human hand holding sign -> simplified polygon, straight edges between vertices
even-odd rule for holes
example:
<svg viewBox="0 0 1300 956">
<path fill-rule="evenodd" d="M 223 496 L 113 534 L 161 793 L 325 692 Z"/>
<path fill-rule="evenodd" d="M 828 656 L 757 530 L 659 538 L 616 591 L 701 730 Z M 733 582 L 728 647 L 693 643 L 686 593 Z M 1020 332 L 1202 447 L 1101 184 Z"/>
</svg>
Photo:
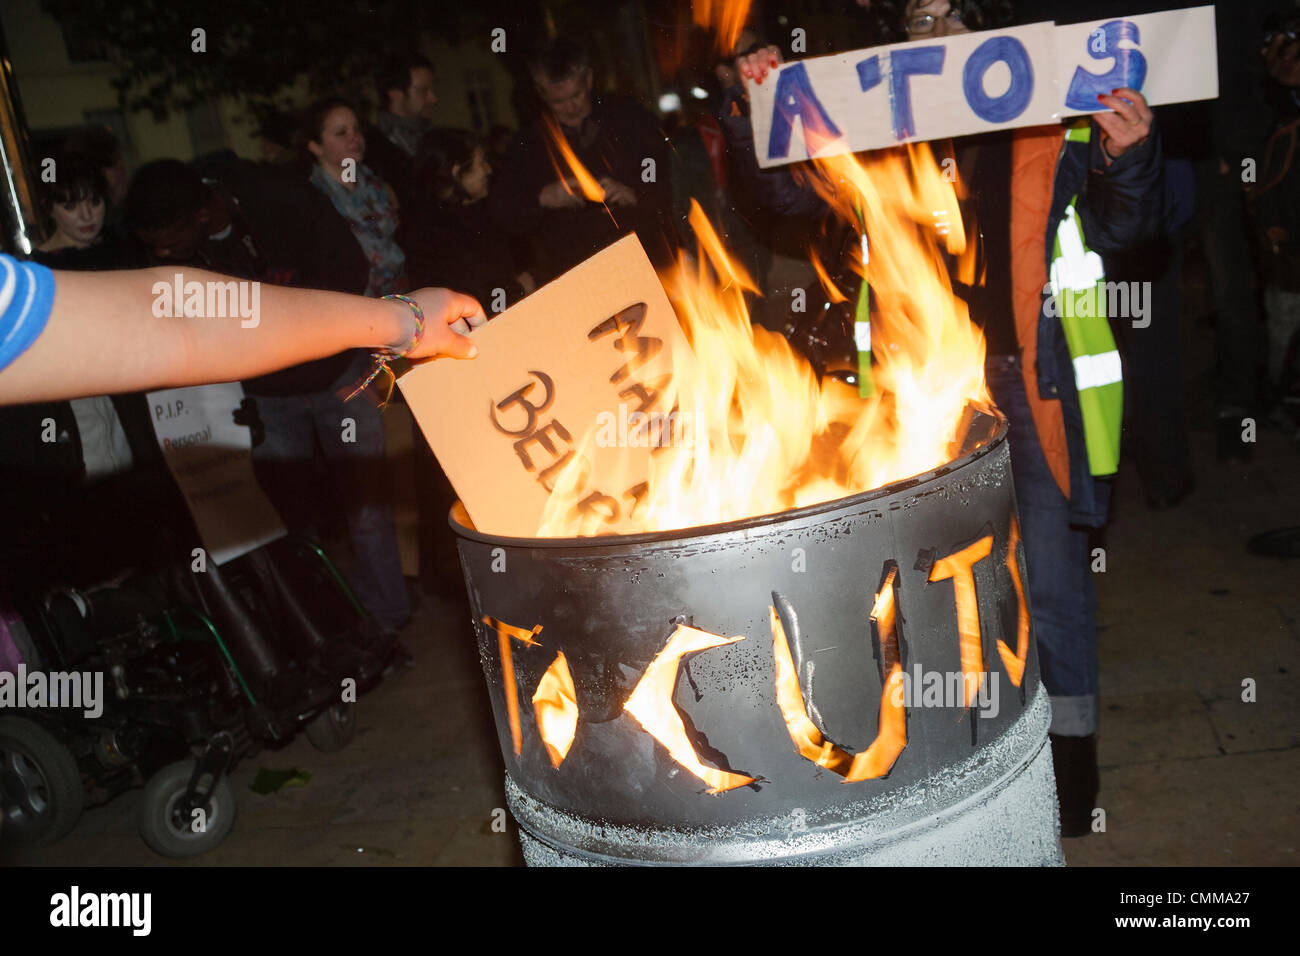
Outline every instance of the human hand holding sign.
<svg viewBox="0 0 1300 956">
<path fill-rule="evenodd" d="M 420 342 L 406 357 L 413 359 L 427 358 L 440 355 L 463 359 L 475 357 L 477 346 L 466 336 L 470 331 L 485 324 L 487 319 L 482 307 L 473 297 L 444 288 L 425 288 L 409 293 L 409 297 L 419 304 L 425 315 L 425 330 Z M 401 327 L 407 336 L 398 342 L 390 343 L 390 347 L 401 350 L 415 334 L 414 313 L 402 302 L 392 302 L 393 306 L 401 310 Z"/>
<path fill-rule="evenodd" d="M 1101 147 L 1108 164 L 1133 148 L 1145 142 L 1151 131 L 1154 115 L 1142 94 L 1128 87 L 1114 89 L 1111 95 L 1100 94 L 1096 97 L 1100 103 L 1115 110 L 1111 113 L 1096 113 L 1093 118 L 1102 132 Z"/>
<path fill-rule="evenodd" d="M 760 84 L 770 71 L 774 70 L 782 63 L 782 53 L 778 47 L 770 45 L 758 51 L 735 58 L 735 65 L 742 78 L 751 79 Z"/>
</svg>

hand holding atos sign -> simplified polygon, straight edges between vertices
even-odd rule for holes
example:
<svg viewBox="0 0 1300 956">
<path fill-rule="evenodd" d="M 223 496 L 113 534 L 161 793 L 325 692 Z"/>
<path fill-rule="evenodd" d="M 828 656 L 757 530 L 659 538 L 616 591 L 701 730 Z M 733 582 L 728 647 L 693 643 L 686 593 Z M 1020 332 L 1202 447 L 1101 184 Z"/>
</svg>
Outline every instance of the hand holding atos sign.
<svg viewBox="0 0 1300 956">
<path fill-rule="evenodd" d="M 1145 140 L 1151 129 L 1151 105 L 1217 97 L 1217 66 L 1213 6 L 1067 26 L 1043 23 L 1011 29 L 956 34 L 781 65 L 774 47 L 740 59 L 737 65 L 746 80 L 759 163 L 766 168 L 808 158 L 1008 128 L 1055 123 L 1066 116 L 1095 113 L 1107 159 L 1114 159 Z M 776 71 L 771 82 L 762 82 L 770 69 Z"/>
</svg>

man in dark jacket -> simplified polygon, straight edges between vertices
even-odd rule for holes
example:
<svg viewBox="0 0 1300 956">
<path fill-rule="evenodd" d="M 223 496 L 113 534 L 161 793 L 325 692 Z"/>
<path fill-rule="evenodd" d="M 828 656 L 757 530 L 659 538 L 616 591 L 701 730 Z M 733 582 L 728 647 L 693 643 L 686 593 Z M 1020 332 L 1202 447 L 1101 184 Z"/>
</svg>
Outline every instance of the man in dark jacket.
<svg viewBox="0 0 1300 956">
<path fill-rule="evenodd" d="M 393 189 L 401 207 L 410 208 L 415 195 L 415 159 L 420 139 L 431 127 L 437 100 L 433 67 L 427 59 L 417 54 L 391 58 L 375 76 L 375 85 L 384 106 L 377 118 L 375 125 L 364 130 L 366 142 L 366 164 Z"/>
<path fill-rule="evenodd" d="M 490 198 L 493 215 L 501 228 L 512 235 L 541 237 L 549 260 L 545 272 L 548 280 L 581 262 L 630 231 L 636 232 L 652 261 L 661 266 L 669 262 L 677 243 L 671 216 L 671 190 L 667 142 L 652 115 L 630 100 L 593 97 L 593 74 L 584 50 L 573 42 L 560 39 L 543 48 L 530 62 L 530 74 L 547 113 L 543 119 L 522 131 L 497 173 Z M 569 148 L 582 166 L 605 192 L 603 202 L 585 197 L 579 174 L 563 157 Z"/>
</svg>

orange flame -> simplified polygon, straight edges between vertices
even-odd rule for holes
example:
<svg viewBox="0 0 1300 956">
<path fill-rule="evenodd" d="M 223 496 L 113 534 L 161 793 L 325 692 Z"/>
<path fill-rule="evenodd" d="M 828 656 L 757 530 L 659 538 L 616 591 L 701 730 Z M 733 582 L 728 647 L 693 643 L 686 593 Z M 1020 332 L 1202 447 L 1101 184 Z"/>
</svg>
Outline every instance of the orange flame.
<svg viewBox="0 0 1300 956">
<path fill-rule="evenodd" d="M 952 579 L 956 609 L 960 647 L 960 659 L 964 678 L 966 707 L 972 706 L 976 694 L 983 682 L 982 647 L 979 616 L 972 565 L 991 554 L 993 535 L 985 535 L 969 546 L 935 562 L 929 577 L 930 582 Z"/>
<path fill-rule="evenodd" d="M 838 288 L 827 273 L 815 251 L 810 251 L 810 262 L 820 283 L 825 291 L 830 302 L 839 303 L 847 301 L 847 298 Z"/>
<path fill-rule="evenodd" d="M 1018 549 L 1020 538 L 1017 518 L 1013 513 L 1011 520 L 1006 565 L 1009 571 L 1018 599 L 1018 621 L 1017 648 L 1014 654 L 1004 641 L 999 639 L 997 643 L 1000 658 L 1013 685 L 1019 687 L 1022 679 L 1029 646 L 1030 620 L 1026 603 L 1024 587 L 1020 572 Z"/>
<path fill-rule="evenodd" d="M 640 725 L 664 746 L 676 762 L 709 785 L 709 793 L 713 794 L 749 784 L 755 778 L 703 765 L 699 759 L 688 737 L 681 717 L 672 701 L 676 686 L 681 658 L 688 654 L 734 643 L 744 639 L 743 635 L 728 638 L 679 624 L 665 646 L 649 665 L 623 707 Z"/>
<path fill-rule="evenodd" d="M 575 737 L 579 712 L 573 680 L 564 653 L 558 651 L 556 657 L 541 679 L 532 700 L 540 733 L 554 768 L 558 768 L 565 759 Z"/>
<path fill-rule="evenodd" d="M 702 27 L 712 29 L 716 32 L 718 52 L 730 56 L 734 51 L 749 14 L 750 0 L 692 0 L 692 10 L 694 23 Z"/>
<path fill-rule="evenodd" d="M 535 636 L 542 630 L 542 625 L 537 625 L 530 630 L 496 620 L 484 615 L 481 619 L 486 626 L 497 631 L 508 720 L 511 732 L 514 751 L 517 756 L 522 753 L 522 740 L 518 704 L 518 694 L 510 642 L 512 638 L 530 646 L 536 646 Z"/>
<path fill-rule="evenodd" d="M 946 255 L 962 255 L 966 245 L 954 184 L 945 177 L 925 145 L 856 157 L 844 154 L 817 160 L 811 183 L 837 213 L 857 224 L 859 207 L 871 242 L 872 335 L 876 394 L 863 400 L 853 388 L 830 378 L 822 380 L 784 338 L 751 324 L 745 295 L 755 284 L 728 255 L 700 207 L 693 203 L 689 220 L 700 242 L 698 263 L 683 253 L 674 267 L 661 276 L 684 331 L 685 344 L 672 357 L 673 378 L 660 389 L 652 413 L 678 412 L 689 425 L 689 441 L 653 450 L 648 475 L 631 473 L 632 455 L 627 456 L 626 474 L 595 474 L 588 461 L 597 430 L 592 426 L 572 461 L 558 473 L 538 530 L 539 536 L 575 536 L 607 533 L 606 516 L 578 505 L 595 491 L 646 484 L 631 520 L 619 525 L 618 532 L 671 530 L 754 517 L 841 498 L 926 472 L 950 460 L 953 440 L 960 439 L 968 403 L 989 403 L 983 377 L 984 341 L 949 282 Z"/>
<path fill-rule="evenodd" d="M 560 125 L 549 113 L 544 113 L 543 118 L 551 139 L 563 160 L 567 165 L 583 196 L 592 202 L 603 202 L 605 198 L 605 190 L 579 160 L 570 146 Z M 565 190 L 573 195 L 568 183 L 568 177 L 552 152 L 551 160 Z"/>
<path fill-rule="evenodd" d="M 897 570 L 893 568 L 877 596 L 872 611 L 872 621 L 877 627 L 887 673 L 881 692 L 877 735 L 867 749 L 857 754 L 850 754 L 825 737 L 808 715 L 783 624 L 774 606 L 770 607 L 770 622 L 773 640 L 778 705 L 790 736 L 800 754 L 810 761 L 843 777 L 844 784 L 877 778 L 887 774 L 907 744 L 906 719 L 902 692 L 903 682 L 899 656 L 894 604 L 894 588 Z"/>
</svg>

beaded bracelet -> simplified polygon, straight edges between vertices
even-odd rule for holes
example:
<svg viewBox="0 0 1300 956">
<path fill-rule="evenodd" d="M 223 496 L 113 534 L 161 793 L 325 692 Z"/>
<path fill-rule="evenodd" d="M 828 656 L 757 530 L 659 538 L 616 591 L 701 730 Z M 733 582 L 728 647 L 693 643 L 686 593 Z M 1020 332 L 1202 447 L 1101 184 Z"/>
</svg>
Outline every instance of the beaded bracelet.
<svg viewBox="0 0 1300 956">
<path fill-rule="evenodd" d="M 415 318 L 416 328 L 411 339 L 401 351 L 386 347 L 371 354 L 376 365 L 361 383 L 344 401 L 349 401 L 368 387 L 382 371 L 393 374 L 388 367 L 388 363 L 406 356 L 415 350 L 421 342 L 425 329 L 425 318 L 422 307 L 410 297 L 400 294 L 389 294 L 381 298 L 403 302 L 410 307 Z"/>
</svg>

